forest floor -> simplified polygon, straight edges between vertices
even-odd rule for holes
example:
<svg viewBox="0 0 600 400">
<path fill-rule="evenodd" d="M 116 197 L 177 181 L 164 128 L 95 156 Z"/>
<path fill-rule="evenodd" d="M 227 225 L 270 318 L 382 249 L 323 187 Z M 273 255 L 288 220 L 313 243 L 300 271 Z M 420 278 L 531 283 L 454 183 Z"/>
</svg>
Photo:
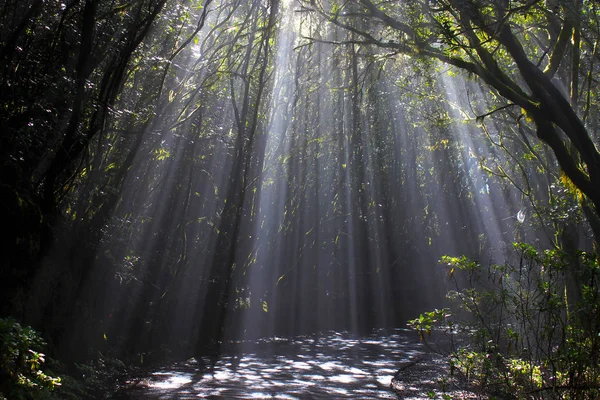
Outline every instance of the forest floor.
<svg viewBox="0 0 600 400">
<path fill-rule="evenodd" d="M 430 353 L 409 361 L 400 366 L 391 383 L 391 387 L 396 393 L 400 399 L 426 399 L 430 398 L 441 399 L 479 399 L 484 400 L 488 397 L 476 393 L 469 385 L 464 378 L 451 374 L 447 361 L 442 357 L 436 354 Z"/>
<path fill-rule="evenodd" d="M 447 360 L 443 357 L 417 340 L 407 330 L 397 330 L 393 332 L 384 332 L 361 338 L 345 333 L 331 333 L 314 336 L 301 336 L 293 338 L 275 338 L 237 344 L 242 348 L 231 348 L 215 360 L 202 357 L 149 369 L 123 383 L 112 399 L 140 400 L 209 398 L 230 399 L 266 398 L 295 399 L 340 399 L 344 398 L 369 399 L 487 399 L 470 388 L 467 381 L 456 374 L 451 374 Z"/>
</svg>

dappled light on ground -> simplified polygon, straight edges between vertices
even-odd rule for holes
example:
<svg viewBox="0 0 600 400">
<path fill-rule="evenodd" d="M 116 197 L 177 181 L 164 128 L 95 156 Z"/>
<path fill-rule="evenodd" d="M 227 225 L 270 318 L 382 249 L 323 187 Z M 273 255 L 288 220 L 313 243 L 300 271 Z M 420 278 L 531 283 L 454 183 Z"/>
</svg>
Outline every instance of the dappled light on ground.
<svg viewBox="0 0 600 400">
<path fill-rule="evenodd" d="M 398 330 L 391 332 L 379 331 L 369 336 L 361 338 L 345 333 L 331 333 L 320 335 L 301 336 L 292 339 L 272 338 L 253 342 L 233 343 L 225 347 L 225 354 L 216 361 L 212 361 L 207 358 L 191 359 L 151 373 L 142 379 L 128 382 L 121 390 L 119 398 L 142 399 L 163 399 L 212 398 L 235 399 L 268 398 L 286 399 L 321 398 L 396 399 L 397 395 L 391 388 L 391 382 L 400 365 L 425 357 L 428 352 L 409 331 Z M 432 376 L 426 378 L 435 380 L 439 377 Z"/>
</svg>

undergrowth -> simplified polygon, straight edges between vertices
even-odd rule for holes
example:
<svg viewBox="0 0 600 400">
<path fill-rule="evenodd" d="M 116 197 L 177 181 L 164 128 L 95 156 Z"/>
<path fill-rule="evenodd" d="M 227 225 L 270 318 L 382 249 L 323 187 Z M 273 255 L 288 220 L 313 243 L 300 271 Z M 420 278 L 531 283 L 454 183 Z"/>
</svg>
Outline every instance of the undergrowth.
<svg viewBox="0 0 600 400">
<path fill-rule="evenodd" d="M 451 374 L 459 374 L 481 392 L 493 398 L 512 399 L 600 399 L 600 267 L 598 255 L 581 252 L 571 255 L 557 250 L 539 251 L 527 244 L 515 243 L 513 260 L 502 265 L 484 266 L 465 257 L 442 257 L 441 264 L 445 267 L 453 289 L 447 292 L 453 306 L 424 313 L 408 324 L 419 333 L 422 342 L 448 357 Z"/>
<path fill-rule="evenodd" d="M 118 359 L 111 357 L 107 357 L 100 353 L 93 360 L 83 364 L 75 364 L 67 366 L 58 361 L 48 357 L 42 352 L 47 346 L 40 334 L 30 327 L 23 325 L 12 318 L 0 318 L 0 400 L 59 400 L 98 399 L 113 391 L 120 380 L 132 373 L 133 369 Z"/>
</svg>

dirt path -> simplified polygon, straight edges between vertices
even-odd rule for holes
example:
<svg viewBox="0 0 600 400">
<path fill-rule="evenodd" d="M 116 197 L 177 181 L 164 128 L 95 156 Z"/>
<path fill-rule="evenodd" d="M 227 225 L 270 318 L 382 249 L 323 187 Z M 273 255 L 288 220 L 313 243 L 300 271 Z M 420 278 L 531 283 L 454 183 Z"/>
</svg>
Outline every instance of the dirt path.
<svg viewBox="0 0 600 400">
<path fill-rule="evenodd" d="M 148 372 L 144 377 L 129 380 L 112 399 L 195 399 L 199 398 L 228 399 L 426 399 L 474 399 L 479 397 L 461 389 L 460 381 L 449 375 L 447 364 L 442 358 L 431 353 L 411 333 L 403 329 L 389 332 L 381 332 L 365 337 L 358 337 L 345 333 L 330 333 L 286 339 L 276 338 L 236 344 L 215 361 L 199 358 L 173 364 Z"/>
<path fill-rule="evenodd" d="M 452 376 L 447 363 L 442 357 L 435 354 L 428 353 L 407 361 L 400 366 L 391 383 L 391 387 L 401 399 L 451 399 L 455 400 L 462 399 L 487 399 L 487 397 L 483 397 L 476 394 L 472 391 L 465 389 L 469 385 L 463 380 L 456 376 Z"/>
</svg>

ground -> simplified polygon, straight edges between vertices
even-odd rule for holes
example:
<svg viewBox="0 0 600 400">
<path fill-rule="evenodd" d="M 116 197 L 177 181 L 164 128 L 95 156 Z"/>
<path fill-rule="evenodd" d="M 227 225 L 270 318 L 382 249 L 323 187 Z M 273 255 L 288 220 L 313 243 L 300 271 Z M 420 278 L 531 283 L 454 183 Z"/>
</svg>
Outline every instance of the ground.
<svg viewBox="0 0 600 400">
<path fill-rule="evenodd" d="M 392 380 L 391 385 L 401 399 L 425 399 L 429 398 L 440 399 L 487 399 L 469 390 L 467 382 L 459 377 L 451 375 L 448 364 L 444 358 L 435 354 L 426 354 L 412 360 L 407 360 L 404 364 L 400 366 L 398 371 Z"/>
</svg>

